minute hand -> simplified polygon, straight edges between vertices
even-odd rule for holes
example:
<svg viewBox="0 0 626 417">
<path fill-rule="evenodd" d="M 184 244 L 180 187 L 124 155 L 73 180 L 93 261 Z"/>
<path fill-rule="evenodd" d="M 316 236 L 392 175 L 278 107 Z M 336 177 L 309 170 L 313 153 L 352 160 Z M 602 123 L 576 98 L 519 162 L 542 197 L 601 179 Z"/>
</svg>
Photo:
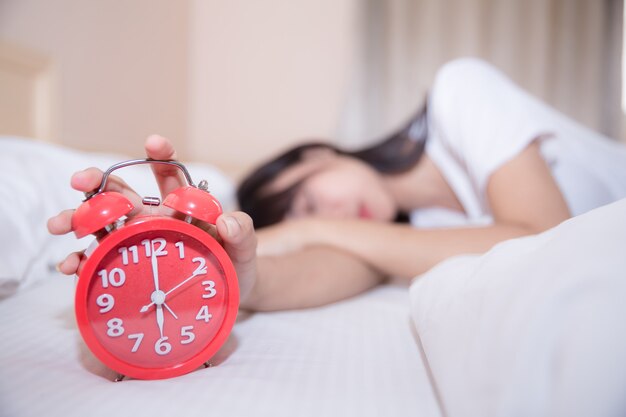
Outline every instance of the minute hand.
<svg viewBox="0 0 626 417">
<path fill-rule="evenodd" d="M 198 269 L 190 276 L 185 279 L 165 293 L 164 296 L 165 297 L 192 279 L 198 275 L 205 274 L 207 273 L 206 268 L 202 269 Z M 150 303 L 142 307 L 140 311 L 142 313 L 146 312 L 151 306 L 155 304 L 154 300 L 153 302 Z"/>
</svg>

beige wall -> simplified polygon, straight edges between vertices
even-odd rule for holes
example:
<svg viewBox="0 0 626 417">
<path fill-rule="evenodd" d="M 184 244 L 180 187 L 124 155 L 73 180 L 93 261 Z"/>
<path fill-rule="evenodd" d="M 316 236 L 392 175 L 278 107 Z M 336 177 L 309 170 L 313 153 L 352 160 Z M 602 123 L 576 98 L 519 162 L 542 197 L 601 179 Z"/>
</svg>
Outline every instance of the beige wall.
<svg viewBox="0 0 626 417">
<path fill-rule="evenodd" d="M 157 132 L 182 140 L 187 136 L 187 104 L 188 22 L 187 3 L 183 1 L 155 0 L 111 1 L 47 0 L 1 0 L 0 5 L 0 40 L 31 50 L 48 59 L 54 83 L 52 140 L 69 146 L 90 150 L 101 150 L 136 154 L 142 151 L 143 138 L 149 133 Z M 9 133 L 0 125 L 0 133 Z"/>
<path fill-rule="evenodd" d="M 211 162 L 236 176 L 252 164 L 303 137 L 331 135 L 336 129 L 341 109 L 346 99 L 346 88 L 356 36 L 357 0 L 323 0 L 313 1 L 269 0 L 254 2 L 239 0 L 170 0 L 96 1 L 60 0 L 1 0 L 0 5 L 0 40 L 27 48 L 49 59 L 56 87 L 53 101 L 55 124 L 49 136 L 55 142 L 87 150 L 110 151 L 141 155 L 144 136 L 155 132 L 173 138 L 183 158 Z M 12 133 L 6 124 L 0 127 L 0 133 Z"/>
<path fill-rule="evenodd" d="M 57 126 L 53 124 L 56 118 L 53 112 L 54 83 L 56 79 L 52 63 L 46 56 L 28 49 L 0 41 L 0 126 L 3 133 L 51 140 L 55 136 Z"/>
<path fill-rule="evenodd" d="M 235 173 L 303 137 L 328 137 L 336 131 L 342 107 L 347 99 L 348 78 L 355 63 L 354 55 L 357 34 L 358 0 L 320 0 L 314 1 L 268 0 L 253 2 L 242 0 L 194 0 L 191 7 L 190 102 L 189 145 L 196 156 L 206 160 L 214 159 L 217 155 L 228 171 Z"/>
</svg>

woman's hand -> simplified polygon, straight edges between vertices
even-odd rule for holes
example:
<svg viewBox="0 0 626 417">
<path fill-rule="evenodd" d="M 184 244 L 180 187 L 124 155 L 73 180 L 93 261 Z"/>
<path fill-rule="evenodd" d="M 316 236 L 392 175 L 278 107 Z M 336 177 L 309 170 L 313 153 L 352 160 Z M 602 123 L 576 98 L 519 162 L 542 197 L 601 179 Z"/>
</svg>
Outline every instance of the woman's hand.
<svg viewBox="0 0 626 417">
<path fill-rule="evenodd" d="M 321 229 L 323 223 L 313 218 L 296 219 L 286 220 L 271 226 L 266 227 L 257 231 L 258 243 L 257 255 L 261 256 L 277 256 L 295 252 L 310 246 L 323 244 Z"/>
<path fill-rule="evenodd" d="M 251 218 L 243 212 L 235 212 L 221 215 L 217 220 L 215 227 L 211 226 L 211 232 L 216 234 L 233 262 L 239 279 L 241 300 L 242 305 L 254 286 L 257 277 L 256 254 L 256 238 Z M 178 168 L 166 165 L 153 164 L 152 169 L 162 195 L 165 196 L 177 188 L 187 184 Z M 166 160 L 176 159 L 176 152 L 171 142 L 167 139 L 157 135 L 153 135 L 147 138 L 145 145 L 147 158 Z M 71 181 L 72 188 L 82 192 L 88 192 L 97 188 L 101 183 L 103 172 L 96 168 L 89 168 L 73 175 Z M 119 192 L 128 197 L 136 208 L 128 216 L 135 216 L 142 213 L 144 209 L 140 196 L 121 179 L 115 176 L 110 176 L 106 189 Z M 72 217 L 74 213 L 74 209 L 68 209 L 49 219 L 47 224 L 49 232 L 54 235 L 62 235 L 72 232 Z M 75 252 L 68 255 L 57 267 L 60 272 L 68 275 L 79 274 L 86 260 L 83 252 Z"/>
<path fill-rule="evenodd" d="M 162 195 L 166 195 L 176 188 L 186 184 L 179 170 L 174 167 L 162 165 L 153 165 L 152 168 Z M 76 173 L 71 177 L 71 187 L 78 191 L 87 192 L 94 190 L 100 185 L 103 175 L 103 171 L 92 167 Z M 146 154 L 149 158 L 160 159 L 175 159 L 176 155 L 173 145 L 169 140 L 157 135 L 153 135 L 147 138 L 145 145 Z M 144 209 L 140 196 L 120 178 L 112 175 L 107 183 L 106 190 L 119 192 L 128 198 L 135 208 L 128 216 L 135 216 L 140 214 Z M 72 219 L 75 209 L 68 209 L 49 219 L 47 224 L 49 232 L 54 235 L 62 235 L 72 232 Z M 85 261 L 83 252 L 76 252 L 67 256 L 57 267 L 60 272 L 68 275 L 80 272 Z"/>
</svg>

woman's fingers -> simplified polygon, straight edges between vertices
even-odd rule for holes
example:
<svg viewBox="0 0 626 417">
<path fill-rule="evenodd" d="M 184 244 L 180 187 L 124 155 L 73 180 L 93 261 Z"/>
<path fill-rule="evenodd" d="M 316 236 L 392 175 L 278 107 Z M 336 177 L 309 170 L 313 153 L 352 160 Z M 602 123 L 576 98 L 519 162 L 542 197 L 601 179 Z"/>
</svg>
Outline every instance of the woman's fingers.
<svg viewBox="0 0 626 417">
<path fill-rule="evenodd" d="M 47 224 L 48 231 L 53 235 L 63 235 L 68 233 L 72 231 L 71 219 L 75 209 L 69 209 L 61 212 L 57 215 L 48 219 Z"/>
<path fill-rule="evenodd" d="M 71 179 L 71 187 L 78 191 L 87 192 L 96 190 L 101 184 L 103 173 L 100 169 L 93 167 L 75 173 Z M 105 190 L 118 192 L 126 196 L 136 208 L 141 208 L 141 197 L 124 181 L 121 178 L 114 175 L 110 175 L 107 180 Z"/>
<path fill-rule="evenodd" d="M 74 173 L 71 178 L 70 183 L 72 188 L 78 191 L 84 192 L 88 192 L 98 188 L 101 182 L 103 174 L 102 171 L 95 167 L 91 167 L 81 171 Z"/>
<path fill-rule="evenodd" d="M 152 164 L 152 169 L 159 187 L 162 196 L 165 197 L 174 190 L 187 184 L 180 169 L 172 165 Z M 158 135 L 150 135 L 145 142 L 145 150 L 148 158 L 163 160 L 175 160 L 177 157 L 175 149 L 173 145 L 168 139 Z"/>
<path fill-rule="evenodd" d="M 299 250 L 308 245 L 307 239 L 310 234 L 307 230 L 302 230 L 306 225 L 304 220 L 290 220 L 269 226 L 257 231 L 258 243 L 257 255 L 262 256 L 275 256 L 282 255 Z"/>
<path fill-rule="evenodd" d="M 184 177 L 179 169 L 173 166 L 152 164 L 152 168 L 162 194 L 166 195 L 175 189 L 186 184 Z M 87 193 L 98 189 L 102 181 L 103 173 L 100 169 L 92 167 L 75 173 L 71 179 L 71 187 L 79 192 Z M 164 160 L 171 160 L 176 159 L 176 152 L 171 142 L 165 138 L 154 134 L 148 138 L 145 145 L 146 153 L 149 158 Z M 119 192 L 126 196 L 135 207 L 134 213 L 142 209 L 141 197 L 119 177 L 112 175 L 108 177 L 105 190 Z M 61 212 L 48 220 L 47 225 L 48 231 L 54 235 L 63 235 L 72 231 L 72 220 L 75 210 L 71 209 Z M 68 275 L 80 273 L 86 259 L 83 252 L 73 252 L 56 266 L 60 272 Z"/>
<path fill-rule="evenodd" d="M 57 270 L 62 273 L 66 275 L 79 274 L 82 267 L 84 263 L 85 257 L 83 251 L 79 252 L 74 252 L 69 255 L 62 261 L 57 265 Z"/>
<path fill-rule="evenodd" d="M 152 164 L 153 171 L 162 194 L 164 196 L 168 194 L 175 189 L 186 184 L 184 177 L 180 169 L 172 165 Z M 176 153 L 173 144 L 167 139 L 158 135 L 152 135 L 145 141 L 145 149 L 148 158 L 163 160 L 172 160 L 176 159 Z M 71 183 L 72 188 L 84 192 L 93 191 L 99 187 L 103 176 L 103 172 L 97 168 L 92 167 L 76 173 L 72 176 Z M 136 195 L 128 185 L 118 177 L 114 176 L 109 176 L 107 183 L 106 189 L 123 193 L 128 197 Z"/>
<path fill-rule="evenodd" d="M 71 178 L 71 185 L 75 190 L 85 192 L 94 191 L 100 186 L 104 172 L 94 166 L 81 171 L 79 171 L 73 174 Z M 124 192 L 131 190 L 130 187 L 120 178 L 112 175 L 108 177 L 106 189 L 111 191 Z"/>
</svg>

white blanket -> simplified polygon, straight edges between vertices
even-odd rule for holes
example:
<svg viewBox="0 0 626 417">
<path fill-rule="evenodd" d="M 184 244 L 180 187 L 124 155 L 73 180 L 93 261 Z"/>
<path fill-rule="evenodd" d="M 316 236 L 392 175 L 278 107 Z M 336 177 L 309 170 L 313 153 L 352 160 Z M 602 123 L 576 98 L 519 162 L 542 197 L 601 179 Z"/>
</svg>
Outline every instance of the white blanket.
<svg viewBox="0 0 626 417">
<path fill-rule="evenodd" d="M 411 288 L 412 314 L 445 411 L 448 416 L 626 416 L 626 199 L 569 220 L 540 235 L 503 242 L 483 256 L 465 256 L 448 260 L 416 280 Z"/>
</svg>

